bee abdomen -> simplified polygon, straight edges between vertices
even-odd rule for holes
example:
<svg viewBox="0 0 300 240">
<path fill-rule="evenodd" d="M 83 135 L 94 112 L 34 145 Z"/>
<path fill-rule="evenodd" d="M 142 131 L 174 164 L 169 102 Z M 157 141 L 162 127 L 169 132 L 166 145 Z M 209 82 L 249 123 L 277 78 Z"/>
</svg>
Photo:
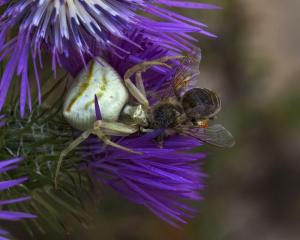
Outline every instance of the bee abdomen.
<svg viewBox="0 0 300 240">
<path fill-rule="evenodd" d="M 203 88 L 193 88 L 185 93 L 182 98 L 181 100 L 183 108 L 188 117 L 196 120 L 198 119 L 209 118 L 213 116 L 219 111 L 221 107 L 221 103 L 219 97 L 213 91 Z"/>
</svg>

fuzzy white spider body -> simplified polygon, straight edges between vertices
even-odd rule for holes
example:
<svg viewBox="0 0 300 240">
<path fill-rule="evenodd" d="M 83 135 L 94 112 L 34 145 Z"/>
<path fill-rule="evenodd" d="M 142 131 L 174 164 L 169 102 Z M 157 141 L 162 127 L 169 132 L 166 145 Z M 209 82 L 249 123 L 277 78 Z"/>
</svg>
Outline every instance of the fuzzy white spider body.
<svg viewBox="0 0 300 240">
<path fill-rule="evenodd" d="M 67 121 L 75 128 L 83 131 L 92 128 L 96 118 L 94 103 L 94 97 L 97 96 L 101 112 L 102 120 L 113 122 L 117 121 L 122 110 L 128 99 L 128 93 L 122 79 L 114 69 L 102 59 L 98 57 L 97 61 L 92 61 L 80 72 L 68 91 L 63 108 L 63 114 Z"/>
</svg>

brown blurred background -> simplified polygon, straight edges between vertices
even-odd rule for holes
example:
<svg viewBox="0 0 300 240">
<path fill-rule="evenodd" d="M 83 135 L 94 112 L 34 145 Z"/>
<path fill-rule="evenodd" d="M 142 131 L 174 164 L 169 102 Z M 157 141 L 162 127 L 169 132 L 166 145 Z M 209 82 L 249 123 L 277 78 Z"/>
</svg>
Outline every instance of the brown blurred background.
<svg viewBox="0 0 300 240">
<path fill-rule="evenodd" d="M 201 212 L 189 224 L 179 229 L 175 229 L 158 219 L 144 208 L 130 203 L 107 188 L 103 188 L 103 197 L 99 209 L 94 214 L 93 226 L 88 230 L 78 227 L 77 232 L 61 239 L 116 240 L 239 240 L 300 240 L 300 107 L 299 77 L 300 73 L 300 13 L 300 0 L 242 0 L 208 1 L 222 6 L 224 10 L 207 12 L 191 11 L 185 13 L 203 21 L 210 26 L 210 30 L 218 35 L 218 39 L 201 38 L 199 43 L 203 53 L 201 86 L 209 87 L 219 92 L 223 101 L 223 109 L 217 120 L 222 123 L 235 135 L 237 145 L 231 150 L 221 150 L 210 147 L 202 148 L 210 154 L 205 162 L 204 167 L 209 176 L 207 180 L 208 187 L 203 193 L 206 200 L 196 205 Z"/>
</svg>

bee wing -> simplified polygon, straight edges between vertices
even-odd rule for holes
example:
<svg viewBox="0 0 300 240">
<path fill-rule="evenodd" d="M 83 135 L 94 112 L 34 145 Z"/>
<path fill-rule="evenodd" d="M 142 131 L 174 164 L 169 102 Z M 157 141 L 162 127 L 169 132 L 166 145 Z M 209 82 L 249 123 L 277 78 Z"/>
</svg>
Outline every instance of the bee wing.
<svg viewBox="0 0 300 240">
<path fill-rule="evenodd" d="M 161 96 L 166 99 L 167 98 L 175 95 L 180 97 L 180 93 L 192 88 L 196 87 L 198 84 L 198 79 L 200 72 L 201 51 L 197 48 L 198 49 L 194 49 L 192 53 L 188 56 L 183 57 L 180 61 L 179 65 L 175 68 L 171 78 L 171 83 L 170 81 L 169 86 L 164 92 Z"/>
<path fill-rule="evenodd" d="M 207 128 L 189 127 L 181 129 L 181 131 L 183 134 L 191 136 L 200 140 L 219 147 L 228 148 L 233 147 L 235 143 L 235 141 L 231 133 L 221 125 L 220 124 L 217 124 L 210 126 Z"/>
<path fill-rule="evenodd" d="M 198 80 L 198 78 L 200 74 L 200 69 L 201 53 L 200 49 L 195 49 L 190 56 L 187 56 L 182 59 L 180 63 L 176 69 L 174 73 L 173 80 L 173 85 L 174 89 L 178 92 L 182 90 L 188 89 L 197 86 Z"/>
</svg>

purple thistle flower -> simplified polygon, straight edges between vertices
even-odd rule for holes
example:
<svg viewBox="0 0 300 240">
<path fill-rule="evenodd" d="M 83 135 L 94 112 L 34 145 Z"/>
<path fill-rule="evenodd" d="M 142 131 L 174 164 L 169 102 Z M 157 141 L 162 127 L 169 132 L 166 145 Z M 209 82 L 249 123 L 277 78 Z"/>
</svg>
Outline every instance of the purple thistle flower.
<svg viewBox="0 0 300 240">
<path fill-rule="evenodd" d="M 27 218 L 34 218 L 37 216 L 27 213 L 14 211 L 10 211 L 2 210 L 5 205 L 7 205 L 26 201 L 30 199 L 30 197 L 19 197 L 21 198 L 17 198 L 6 200 L 0 200 L 0 220 L 12 221 L 16 221 Z M 8 171 L 16 168 L 18 163 L 23 160 L 21 159 L 23 158 L 16 158 L 8 160 L 0 161 L 0 176 L 4 174 L 4 173 Z M 0 181 L 0 192 L 11 188 L 20 184 L 21 184 L 27 180 L 26 176 L 21 178 L 2 181 Z M 1 235 L 5 235 L 8 233 L 4 230 L 0 229 L 0 239 L 8 239 L 6 238 L 1 238 Z"/>
<path fill-rule="evenodd" d="M 161 6 L 200 9 L 214 9 L 218 8 L 209 4 L 194 3 L 186 1 L 156 0 L 59 0 L 24 0 L 16 1 L 0 0 L 0 6 L 6 8 L 0 17 L 0 61 L 7 57 L 9 58 L 0 82 L 0 111 L 4 105 L 14 74 L 21 77 L 20 94 L 20 114 L 24 115 L 26 101 L 31 111 L 32 106 L 31 99 L 31 89 L 28 77 L 29 66 L 33 66 L 35 76 L 39 102 L 41 102 L 40 83 L 38 72 L 38 63 L 42 68 L 42 53 L 44 49 L 50 54 L 53 71 L 55 75 L 57 65 L 63 66 L 62 59 L 70 59 L 77 55 L 83 60 L 87 56 L 94 56 L 90 44 L 92 40 L 99 43 L 102 49 L 113 51 L 119 48 L 109 38 L 113 36 L 134 45 L 139 45 L 125 35 L 125 30 L 136 28 L 144 31 L 145 36 L 164 47 L 178 51 L 184 50 L 188 51 L 192 46 L 191 41 L 197 41 L 188 34 L 195 32 L 210 36 L 215 36 L 205 30 L 206 25 L 166 9 Z M 138 9 L 153 17 L 147 17 L 137 14 Z M 14 27 L 17 33 L 8 39 Z"/>
<path fill-rule="evenodd" d="M 113 54 L 109 49 L 102 50 L 96 42 L 91 42 L 90 45 L 93 52 L 95 56 L 101 56 L 118 72 L 120 76 L 124 76 L 127 69 L 136 64 L 141 62 L 160 58 L 167 55 L 172 55 L 177 54 L 173 51 L 165 48 L 159 44 L 154 43 L 149 37 L 145 36 L 144 31 L 135 29 L 124 32 L 125 36 L 138 44 L 138 46 L 133 45 L 127 41 L 111 36 L 110 40 L 117 48 Z M 90 61 L 93 58 L 87 57 L 83 60 L 74 54 L 72 58 L 68 59 L 62 57 L 62 61 L 65 68 L 73 77 L 76 77 L 79 72 L 84 68 L 86 62 Z M 158 82 L 165 82 L 166 74 L 168 78 L 170 77 L 167 73 L 170 73 L 165 69 L 159 67 L 154 71 L 150 71 L 146 73 L 146 77 L 145 82 L 146 86 L 158 78 L 161 80 Z M 156 81 L 151 85 L 157 85 L 158 81 Z M 142 49 L 139 47 L 141 45 Z M 121 55 L 121 57 L 117 57 Z"/>
<path fill-rule="evenodd" d="M 108 146 L 102 145 L 96 137 L 90 137 L 82 146 L 82 155 L 87 163 L 87 169 L 94 178 L 112 187 L 122 195 L 134 203 L 141 204 L 145 206 L 158 216 L 172 225 L 176 227 L 178 223 L 184 223 L 195 214 L 195 210 L 187 205 L 190 200 L 202 200 L 201 196 L 198 191 L 204 188 L 203 180 L 205 175 L 202 173 L 199 161 L 205 157 L 205 153 L 191 153 L 187 151 L 203 144 L 195 139 L 190 137 L 177 135 L 171 136 L 166 139 L 161 149 L 158 143 L 154 139 L 161 133 L 158 129 L 157 131 L 145 135 L 140 135 L 136 134 L 128 137 L 120 138 L 113 138 L 117 143 L 138 152 L 145 153 L 141 155 L 134 154 Z M 122 77 L 128 68 L 142 61 L 156 59 L 173 53 L 146 38 L 140 31 L 133 31 L 127 35 L 134 41 L 143 47 L 143 51 L 127 42 L 127 41 L 116 40 L 115 44 L 129 53 L 125 55 L 123 59 L 112 56 L 109 51 L 105 51 L 103 57 Z M 158 89 L 162 89 L 170 80 L 172 75 L 172 70 L 160 67 L 153 68 L 142 74 L 148 96 L 150 91 L 154 92 Z M 68 63 L 75 76 L 79 69 L 78 61 Z M 152 105 L 160 99 L 150 98 Z M 97 104 L 96 100 L 95 108 L 97 113 Z M 174 60 L 173 65 L 179 64 Z"/>
<path fill-rule="evenodd" d="M 160 148 L 154 139 L 160 131 L 137 137 L 130 137 L 119 139 L 118 143 L 134 150 L 145 153 L 141 155 L 129 153 L 109 146 L 105 148 L 99 144 L 99 140 L 95 138 L 90 138 L 83 147 L 83 156 L 87 161 L 89 171 L 94 178 L 110 186 L 126 198 L 135 203 L 143 205 L 149 209 L 155 214 L 173 226 L 177 226 L 177 223 L 184 223 L 196 213 L 195 209 L 188 206 L 188 200 L 201 200 L 202 198 L 198 192 L 204 188 L 203 180 L 206 175 L 202 173 L 199 161 L 206 156 L 202 153 L 187 153 L 191 148 L 199 146 L 199 141 L 192 138 L 177 135 L 166 139 L 163 148 Z"/>
</svg>

